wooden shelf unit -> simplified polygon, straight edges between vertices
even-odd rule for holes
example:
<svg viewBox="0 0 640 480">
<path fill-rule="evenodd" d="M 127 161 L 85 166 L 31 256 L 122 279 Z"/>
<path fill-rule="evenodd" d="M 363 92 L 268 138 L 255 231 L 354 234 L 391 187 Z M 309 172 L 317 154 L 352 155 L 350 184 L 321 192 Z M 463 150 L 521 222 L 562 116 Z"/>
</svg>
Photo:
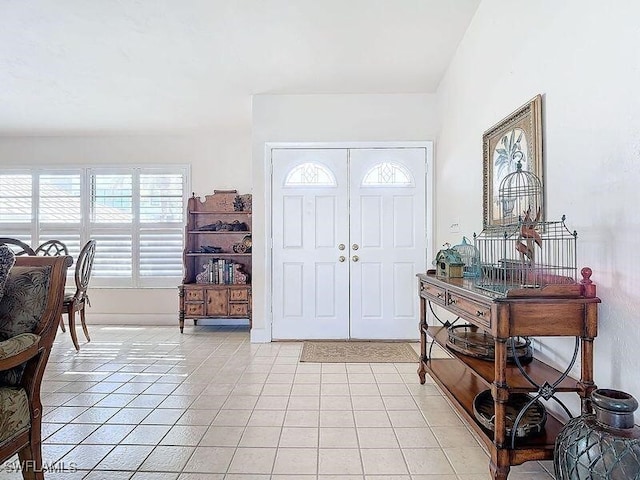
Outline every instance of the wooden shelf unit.
<svg viewBox="0 0 640 480">
<path fill-rule="evenodd" d="M 497 480 L 506 480 L 511 466 L 534 460 L 552 460 L 555 439 L 563 423 L 548 412 L 545 427 L 542 433 L 518 440 L 511 449 L 511 438 L 506 435 L 505 409 L 510 393 L 520 392 L 537 393 L 539 389 L 529 382 L 515 364 L 507 363 L 507 341 L 509 337 L 524 336 L 555 336 L 576 337 L 580 339 L 580 380 L 565 377 L 555 388 L 555 392 L 575 392 L 580 396 L 583 412 L 590 412 L 589 395 L 596 387 L 593 381 L 593 341 L 597 333 L 597 306 L 600 301 L 595 295 L 595 288 L 586 275 L 582 283 L 567 285 L 554 285 L 538 289 L 513 289 L 505 297 L 491 295 L 476 288 L 472 280 L 439 278 L 432 271 L 417 276 L 420 302 L 420 322 L 421 356 L 418 372 L 421 383 L 425 383 L 427 372 L 487 447 L 491 457 L 489 467 L 492 477 Z M 427 302 L 443 308 L 494 337 L 495 361 L 488 361 L 468 356 L 447 348 L 447 326 L 427 326 Z M 487 430 L 476 420 L 473 411 L 473 402 L 476 395 L 485 389 L 491 389 L 495 407 L 495 432 Z M 563 375 L 561 371 L 534 358 L 532 362 L 523 366 L 524 371 L 538 384 L 553 383 Z M 451 354 L 450 358 L 429 357 L 430 342 L 434 342 Z"/>
<path fill-rule="evenodd" d="M 252 296 L 250 279 L 252 258 L 250 244 L 247 251 L 242 252 L 234 251 L 234 245 L 242 244 L 244 240 L 251 237 L 251 195 L 238 195 L 236 190 L 216 191 L 211 195 L 207 195 L 203 201 L 194 195 L 189 199 L 187 207 L 187 223 L 185 229 L 185 241 L 183 257 L 184 271 L 183 283 L 179 287 L 179 321 L 180 331 L 183 332 L 185 319 L 193 319 L 194 323 L 203 318 L 247 318 L 251 327 L 251 306 Z M 247 277 L 247 283 L 234 283 L 233 274 L 226 273 L 223 277 L 228 281 L 215 283 L 206 278 L 198 280 L 198 275 L 202 275 L 206 266 L 212 261 L 218 260 L 239 265 L 242 271 Z M 222 251 L 215 253 L 202 251 L 202 247 L 219 247 Z M 215 224 L 224 225 L 224 230 L 206 230 Z M 246 230 L 230 230 L 239 224 L 246 224 Z M 243 210 L 236 210 L 240 204 L 244 205 Z"/>
</svg>

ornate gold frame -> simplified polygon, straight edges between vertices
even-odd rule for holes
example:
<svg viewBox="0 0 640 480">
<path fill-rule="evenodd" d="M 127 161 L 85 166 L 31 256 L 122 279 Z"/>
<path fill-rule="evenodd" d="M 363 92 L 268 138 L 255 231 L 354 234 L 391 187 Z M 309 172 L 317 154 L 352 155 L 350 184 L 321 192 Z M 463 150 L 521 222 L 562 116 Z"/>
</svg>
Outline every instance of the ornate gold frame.
<svg viewBox="0 0 640 480">
<path fill-rule="evenodd" d="M 484 227 L 512 223 L 512 219 L 501 218 L 499 206 L 496 201 L 497 197 L 497 186 L 503 177 L 514 171 L 516 167 L 512 155 L 498 155 L 497 150 L 498 145 L 504 146 L 509 144 L 518 143 L 513 135 L 507 135 L 519 129 L 524 133 L 525 147 L 521 154 L 527 154 L 521 168 L 535 174 L 540 180 L 543 187 L 543 196 L 544 198 L 542 139 L 542 95 L 538 95 L 530 101 L 493 126 L 483 134 L 483 211 Z M 497 168 L 495 163 L 508 157 L 509 165 L 505 167 L 503 160 Z M 545 203 L 543 198 L 540 221 L 544 220 Z"/>
</svg>

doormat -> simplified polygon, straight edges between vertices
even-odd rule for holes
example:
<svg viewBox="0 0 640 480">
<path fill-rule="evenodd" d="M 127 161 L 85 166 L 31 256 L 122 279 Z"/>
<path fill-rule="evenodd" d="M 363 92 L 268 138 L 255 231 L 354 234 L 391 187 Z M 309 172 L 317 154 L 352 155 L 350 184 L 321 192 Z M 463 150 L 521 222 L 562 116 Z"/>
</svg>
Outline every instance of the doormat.
<svg viewBox="0 0 640 480">
<path fill-rule="evenodd" d="M 300 362 L 326 363 L 417 363 L 419 358 L 411 344 L 406 342 L 374 342 L 358 341 L 354 342 L 346 341 L 306 341 L 303 345 Z"/>
</svg>

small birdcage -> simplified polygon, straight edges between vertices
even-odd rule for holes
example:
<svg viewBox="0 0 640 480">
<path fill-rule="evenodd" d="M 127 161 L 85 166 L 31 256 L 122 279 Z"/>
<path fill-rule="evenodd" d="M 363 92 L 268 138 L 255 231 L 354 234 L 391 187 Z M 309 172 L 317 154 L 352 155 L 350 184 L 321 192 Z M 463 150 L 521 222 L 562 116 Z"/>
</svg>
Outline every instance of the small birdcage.
<svg viewBox="0 0 640 480">
<path fill-rule="evenodd" d="M 517 224 L 487 227 L 478 235 L 474 235 L 474 245 L 478 249 L 480 262 L 480 274 L 475 286 L 503 296 L 512 288 L 540 288 L 552 284 L 568 284 L 575 283 L 577 279 L 577 258 L 576 254 L 577 232 L 572 232 L 566 227 L 564 215 L 560 221 L 546 222 L 539 222 L 532 217 L 529 209 Z"/>
<path fill-rule="evenodd" d="M 518 161 L 516 171 L 506 175 L 500 183 L 498 191 L 498 199 L 502 213 L 501 223 L 504 224 L 516 223 L 520 215 L 524 212 L 528 211 L 537 212 L 542 209 L 543 193 L 541 181 L 534 173 L 522 170 L 522 163 Z"/>
<path fill-rule="evenodd" d="M 462 243 L 451 247 L 458 252 L 464 265 L 463 273 L 464 277 L 476 277 L 480 274 L 478 250 L 468 240 L 466 236 L 463 236 Z"/>
</svg>

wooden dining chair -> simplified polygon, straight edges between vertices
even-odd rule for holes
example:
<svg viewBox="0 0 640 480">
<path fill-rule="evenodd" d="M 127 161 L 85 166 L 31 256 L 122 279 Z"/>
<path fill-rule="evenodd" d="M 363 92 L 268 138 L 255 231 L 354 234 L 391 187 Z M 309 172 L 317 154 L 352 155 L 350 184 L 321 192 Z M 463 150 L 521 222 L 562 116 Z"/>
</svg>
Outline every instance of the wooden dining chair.
<svg viewBox="0 0 640 480">
<path fill-rule="evenodd" d="M 38 246 L 35 250 L 35 256 L 54 256 L 69 255 L 67 246 L 63 242 L 58 240 L 53 239 L 45 242 Z M 61 331 L 66 332 L 66 328 L 65 327 L 61 317 L 60 322 Z"/>
<path fill-rule="evenodd" d="M 68 326 L 75 349 L 79 351 L 79 345 L 75 328 L 75 313 L 80 311 L 80 318 L 83 331 L 87 341 L 91 341 L 86 324 L 85 317 L 85 308 L 89 303 L 87 291 L 91 275 L 96 246 L 96 240 L 89 240 L 83 247 L 78 257 L 75 267 L 75 276 L 74 276 L 76 288 L 75 293 L 71 294 L 65 294 L 63 305 L 63 316 L 65 312 L 68 317 Z"/>
<path fill-rule="evenodd" d="M 35 255 L 42 256 L 52 256 L 69 255 L 68 249 L 66 245 L 62 242 L 58 240 L 53 239 L 45 242 L 38 246 L 35 250 Z"/>
<path fill-rule="evenodd" d="M 18 239 L 6 237 L 0 237 L 0 244 L 4 244 L 10 247 L 16 256 L 22 256 L 24 255 L 35 256 L 35 251 L 27 244 Z"/>
<path fill-rule="evenodd" d="M 0 288 L 3 292 L 0 304 L 0 462 L 5 473 L 0 473 L 0 478 L 21 478 L 31 480 L 45 480 L 42 458 L 42 426 L 43 408 L 41 398 L 41 385 L 56 333 L 56 327 L 60 317 L 67 269 L 71 264 L 72 258 L 68 256 L 48 257 L 25 256 L 17 257 L 13 267 L 7 264 L 6 247 L 0 247 L 6 254 L 0 256 L 3 270 L 8 273 Z M 23 476 L 11 474 L 6 467 L 19 465 Z M 4 464 L 17 453 L 19 462 Z M 48 480 L 56 477 L 47 475 Z"/>
</svg>

